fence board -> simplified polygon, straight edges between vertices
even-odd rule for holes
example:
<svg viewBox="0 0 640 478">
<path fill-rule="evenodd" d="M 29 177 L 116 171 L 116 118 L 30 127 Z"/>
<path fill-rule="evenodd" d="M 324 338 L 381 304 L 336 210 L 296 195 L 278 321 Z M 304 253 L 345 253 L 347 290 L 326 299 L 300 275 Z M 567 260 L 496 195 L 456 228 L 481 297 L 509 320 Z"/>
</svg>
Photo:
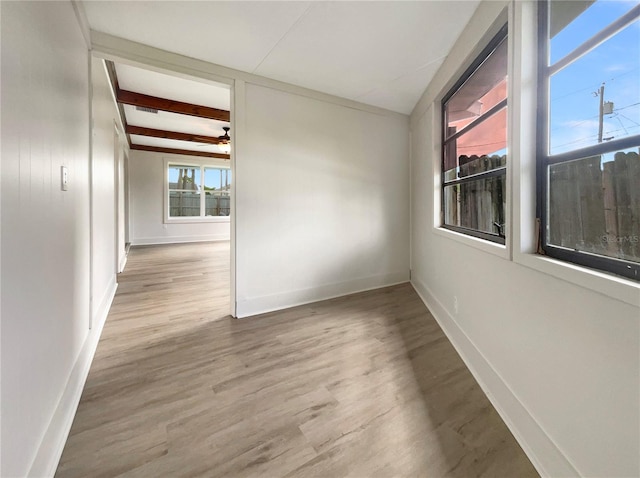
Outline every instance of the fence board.
<svg viewBox="0 0 640 478">
<path fill-rule="evenodd" d="M 603 244 L 602 237 L 605 230 L 604 204 L 602 184 L 601 158 L 599 155 L 575 162 L 576 172 L 576 181 L 580 197 L 580 208 L 582 231 L 582 249 L 590 252 L 602 253 Z"/>
<path fill-rule="evenodd" d="M 602 179 L 603 196 L 605 223 L 605 233 L 602 238 L 605 242 L 604 246 L 606 255 L 617 256 L 618 252 L 618 246 L 616 240 L 618 233 L 616 205 L 616 199 L 614 185 L 614 162 L 608 162 L 603 164 Z"/>
<path fill-rule="evenodd" d="M 630 252 L 636 261 L 640 261 L 640 155 L 636 152 L 629 152 L 627 155 L 627 163 L 629 184 L 630 208 L 631 229 L 630 246 L 631 244 Z"/>
<path fill-rule="evenodd" d="M 614 187 L 616 199 L 616 208 L 618 228 L 618 235 L 617 240 L 619 252 L 622 258 L 627 258 L 632 256 L 631 244 L 629 239 L 632 235 L 632 220 L 630 182 L 630 170 L 626 154 L 622 152 L 617 152 L 614 158 Z"/>
</svg>

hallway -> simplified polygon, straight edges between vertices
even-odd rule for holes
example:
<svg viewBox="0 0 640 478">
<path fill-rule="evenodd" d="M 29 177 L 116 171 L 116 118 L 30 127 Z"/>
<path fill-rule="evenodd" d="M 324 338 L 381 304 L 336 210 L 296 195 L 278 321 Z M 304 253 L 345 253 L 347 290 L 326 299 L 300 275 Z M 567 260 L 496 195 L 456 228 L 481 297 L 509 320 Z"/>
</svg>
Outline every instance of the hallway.
<svg viewBox="0 0 640 478">
<path fill-rule="evenodd" d="M 460 477 L 537 476 L 534 469 L 409 283 L 240 320 L 228 317 L 228 242 L 133 247 L 106 323 L 56 477 L 136 477 L 185 476 L 336 477 L 407 476 Z"/>
</svg>

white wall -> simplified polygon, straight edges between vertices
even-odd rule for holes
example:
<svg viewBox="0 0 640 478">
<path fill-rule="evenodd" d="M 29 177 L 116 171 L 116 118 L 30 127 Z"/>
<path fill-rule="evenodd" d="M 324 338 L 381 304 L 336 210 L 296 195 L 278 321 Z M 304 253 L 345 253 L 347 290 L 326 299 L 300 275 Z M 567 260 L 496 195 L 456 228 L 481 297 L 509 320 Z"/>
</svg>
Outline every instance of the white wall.
<svg viewBox="0 0 640 478">
<path fill-rule="evenodd" d="M 90 65 L 87 43 L 72 4 L 65 2 L 2 2 L 2 328 L 2 476 L 49 476 L 54 472 L 65 442 L 116 286 L 114 154 L 121 154 L 123 146 L 115 135 L 116 110 L 102 62 L 94 59 Z M 69 169 L 69 191 L 60 190 L 60 168 L 63 164 Z M 92 73 L 92 101 L 90 105 L 90 69 Z M 90 110 L 94 128 L 90 142 Z"/>
<path fill-rule="evenodd" d="M 228 220 L 223 220 L 219 222 L 195 223 L 173 223 L 165 224 L 164 219 L 164 183 L 165 179 L 164 166 L 166 158 L 178 162 L 185 162 L 196 165 L 200 164 L 228 167 L 229 161 L 183 155 L 174 155 L 132 150 L 129 154 L 128 168 L 131 224 L 130 237 L 132 245 L 225 240 L 230 239 L 230 225 Z"/>
<path fill-rule="evenodd" d="M 2 281 L 1 405 L 2 427 L 1 433 L 2 461 L 0 475 L 8 477 L 26 476 L 40 452 L 53 443 L 46 438 L 51 421 L 56 421 L 56 414 L 89 331 L 89 109 L 88 50 L 71 4 L 66 2 L 0 2 L 1 13 L 2 99 Z M 62 192 L 60 186 L 60 167 L 68 166 L 70 182 L 68 191 Z"/>
<path fill-rule="evenodd" d="M 246 95 L 236 103 L 246 107 L 237 112 L 236 188 L 237 312 L 239 317 L 408 280 L 409 183 L 408 168 L 408 118 L 400 115 L 371 113 L 253 84 L 246 84 Z"/>
<path fill-rule="evenodd" d="M 460 71 L 507 2 L 483 2 L 411 117 L 412 151 L 412 281 L 539 470 L 546 476 L 639 476 L 640 290 L 629 282 L 535 258 L 523 245 L 532 242 L 525 236 L 533 223 L 530 205 L 534 170 L 533 134 L 527 134 L 535 110 L 524 91 L 535 95 L 534 73 L 527 62 L 535 58 L 533 35 L 534 10 L 529 2 L 518 3 L 511 12 L 515 19 L 509 29 L 517 48 L 512 62 L 510 104 L 514 114 L 510 148 L 511 201 L 514 218 L 509 248 L 500 251 L 476 246 L 477 241 L 462 241 L 456 235 L 439 232 L 434 227 L 434 199 L 439 195 L 433 173 L 439 170 L 439 126 L 437 98 Z M 530 48 L 523 60 L 520 48 Z M 600 280 L 601 287 L 586 287 Z M 457 313 L 454 306 L 454 296 L 459 304 Z"/>
<path fill-rule="evenodd" d="M 93 230 L 92 239 L 93 270 L 92 277 L 92 316 L 98 321 L 105 316 L 116 288 L 116 217 L 115 213 L 116 189 L 116 156 L 122 156 L 125 139 L 123 134 L 116 132 L 118 113 L 111 91 L 103 60 L 92 57 L 92 113 L 93 119 L 92 142 L 92 226 Z"/>
<path fill-rule="evenodd" d="M 408 212 L 408 117 L 375 107 L 198 60 L 98 32 L 91 31 L 93 53 L 133 64 L 234 85 L 232 120 L 235 140 L 234 183 L 237 219 L 230 236 L 237 235 L 236 254 L 232 254 L 232 291 L 237 295 L 237 315 L 243 316 L 408 280 L 409 219 Z M 161 236 L 161 223 L 146 221 L 152 240 L 175 241 Z M 150 209 L 157 203 L 140 199 L 136 202 L 148 217 L 161 217 Z M 153 180 L 142 183 L 152 197 L 159 193 Z M 275 191 L 268 178 L 281 178 Z M 131 237 L 145 237 L 132 226 Z M 139 194 L 131 178 L 130 195 Z M 132 155 L 129 168 L 132 177 L 135 173 Z M 136 211 L 131 211 L 131 221 L 136 224 Z M 275 172 L 271 165 L 282 165 Z M 296 201 L 286 200 L 290 194 Z"/>
</svg>

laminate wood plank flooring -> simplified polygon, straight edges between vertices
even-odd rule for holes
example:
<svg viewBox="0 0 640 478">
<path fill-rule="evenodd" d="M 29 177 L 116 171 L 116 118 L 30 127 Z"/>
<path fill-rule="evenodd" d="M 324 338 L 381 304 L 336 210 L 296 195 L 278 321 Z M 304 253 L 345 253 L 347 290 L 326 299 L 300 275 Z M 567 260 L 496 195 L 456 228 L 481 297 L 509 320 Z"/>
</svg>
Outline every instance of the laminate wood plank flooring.
<svg viewBox="0 0 640 478">
<path fill-rule="evenodd" d="M 217 242 L 132 248 L 99 344 L 56 477 L 353 477 L 531 477 L 539 476 L 409 283 L 239 320 L 229 318 L 229 244 Z"/>
</svg>

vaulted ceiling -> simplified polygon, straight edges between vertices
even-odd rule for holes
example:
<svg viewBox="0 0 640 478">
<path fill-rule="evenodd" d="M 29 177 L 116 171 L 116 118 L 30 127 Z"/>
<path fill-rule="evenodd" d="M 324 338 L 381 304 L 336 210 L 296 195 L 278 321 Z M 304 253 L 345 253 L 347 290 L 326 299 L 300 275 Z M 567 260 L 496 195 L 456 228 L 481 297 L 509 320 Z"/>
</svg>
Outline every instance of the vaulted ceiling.
<svg viewBox="0 0 640 478">
<path fill-rule="evenodd" d="M 198 59 L 407 114 L 411 111 L 475 10 L 480 0 L 445 0 L 439 1 L 322 2 L 240 1 L 213 2 L 208 1 L 83 1 L 91 29 Z"/>
</svg>

